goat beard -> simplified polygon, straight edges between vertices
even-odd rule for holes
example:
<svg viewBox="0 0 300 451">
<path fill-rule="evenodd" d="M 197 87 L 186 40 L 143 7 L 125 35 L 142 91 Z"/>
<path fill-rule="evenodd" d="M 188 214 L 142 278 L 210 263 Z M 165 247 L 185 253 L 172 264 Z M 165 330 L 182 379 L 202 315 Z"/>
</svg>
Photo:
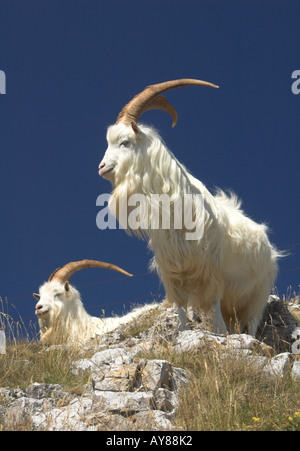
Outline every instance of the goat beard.
<svg viewBox="0 0 300 451">
<path fill-rule="evenodd" d="M 85 335 L 90 336 L 89 330 L 92 326 L 89 322 L 85 323 L 83 320 L 79 327 L 76 321 L 76 326 L 74 329 L 74 320 L 72 317 L 64 319 L 60 317 L 56 317 L 52 316 L 51 321 L 48 317 L 48 321 L 39 320 L 41 340 L 44 343 L 55 344 L 68 343 L 72 343 L 80 341 L 78 334 L 78 326 L 82 337 L 82 341 L 84 342 L 86 338 Z"/>
</svg>

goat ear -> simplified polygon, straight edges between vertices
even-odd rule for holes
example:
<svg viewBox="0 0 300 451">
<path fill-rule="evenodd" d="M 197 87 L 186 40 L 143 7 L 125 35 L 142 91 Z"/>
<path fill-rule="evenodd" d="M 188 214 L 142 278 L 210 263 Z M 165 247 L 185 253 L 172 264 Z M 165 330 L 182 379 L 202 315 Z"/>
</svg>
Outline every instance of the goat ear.
<svg viewBox="0 0 300 451">
<path fill-rule="evenodd" d="M 131 121 L 131 125 L 133 130 L 136 135 L 139 133 L 139 129 L 136 123 L 137 122 Z"/>
<path fill-rule="evenodd" d="M 64 288 L 66 289 L 64 290 L 68 292 L 70 289 L 68 280 L 67 282 L 65 282 Z"/>
<path fill-rule="evenodd" d="M 33 293 L 34 298 L 38 301 L 39 301 L 41 296 L 39 294 Z"/>
</svg>

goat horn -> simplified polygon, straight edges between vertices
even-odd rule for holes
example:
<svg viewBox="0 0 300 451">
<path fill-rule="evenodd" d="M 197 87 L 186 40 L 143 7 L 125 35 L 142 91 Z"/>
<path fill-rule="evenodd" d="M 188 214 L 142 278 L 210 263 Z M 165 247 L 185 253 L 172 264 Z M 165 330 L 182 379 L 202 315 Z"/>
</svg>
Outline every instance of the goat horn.
<svg viewBox="0 0 300 451">
<path fill-rule="evenodd" d="M 218 86 L 205 81 L 194 79 L 178 79 L 148 86 L 143 91 L 138 94 L 123 108 L 118 117 L 116 123 L 122 122 L 129 125 L 132 121 L 137 123 L 141 114 L 149 109 L 162 109 L 169 112 L 173 119 L 173 126 L 176 124 L 177 116 L 175 109 L 170 105 L 164 97 L 156 97 L 160 94 L 168 90 L 184 86 L 200 85 L 218 88 Z M 154 101 L 160 99 L 157 103 Z M 176 121 L 174 118 L 176 113 Z"/>
<path fill-rule="evenodd" d="M 98 267 L 110 269 L 119 272 L 128 276 L 132 276 L 133 275 L 119 267 L 115 265 L 109 263 L 93 260 L 88 260 L 86 259 L 81 261 L 71 262 L 65 265 L 61 268 L 56 269 L 50 276 L 48 281 L 56 280 L 62 283 L 64 283 L 69 280 L 72 275 L 79 270 L 84 269 L 90 267 Z"/>
<path fill-rule="evenodd" d="M 145 106 L 141 114 L 145 112 L 146 111 L 153 109 L 159 109 L 163 110 L 167 112 L 172 116 L 173 122 L 172 127 L 176 126 L 178 116 L 176 111 L 174 107 L 170 104 L 164 96 L 160 96 L 156 97 L 146 105 Z"/>
</svg>

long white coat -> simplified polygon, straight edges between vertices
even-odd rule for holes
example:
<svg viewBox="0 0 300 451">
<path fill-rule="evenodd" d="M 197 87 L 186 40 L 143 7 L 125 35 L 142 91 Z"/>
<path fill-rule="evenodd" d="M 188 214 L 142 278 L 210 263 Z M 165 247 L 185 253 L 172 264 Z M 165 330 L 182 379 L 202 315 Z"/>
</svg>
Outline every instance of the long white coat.
<svg viewBox="0 0 300 451">
<path fill-rule="evenodd" d="M 168 149 L 154 129 L 144 125 L 134 126 L 118 123 L 108 128 L 107 138 L 108 147 L 99 166 L 99 174 L 110 181 L 113 187 L 112 197 L 110 202 L 112 211 L 118 217 L 132 194 L 141 193 L 148 199 L 149 207 L 146 212 L 151 211 L 151 194 L 167 194 L 173 202 L 187 194 L 194 195 L 194 212 L 205 208 L 201 218 L 203 229 L 202 237 L 197 240 L 186 240 L 186 228 L 152 229 L 151 225 L 146 229 L 131 230 L 140 237 L 146 237 L 154 256 L 151 267 L 156 269 L 164 285 L 168 300 L 185 309 L 189 303 L 193 308 L 212 312 L 215 332 L 234 331 L 237 323 L 241 332 L 248 326 L 248 332 L 255 335 L 277 273 L 277 260 L 280 254 L 270 243 L 267 236 L 267 227 L 263 224 L 258 224 L 244 214 L 236 197 L 232 194 L 228 195 L 220 191 L 214 197 L 200 181 L 193 177 Z M 201 195 L 201 205 L 196 203 Z"/>
</svg>

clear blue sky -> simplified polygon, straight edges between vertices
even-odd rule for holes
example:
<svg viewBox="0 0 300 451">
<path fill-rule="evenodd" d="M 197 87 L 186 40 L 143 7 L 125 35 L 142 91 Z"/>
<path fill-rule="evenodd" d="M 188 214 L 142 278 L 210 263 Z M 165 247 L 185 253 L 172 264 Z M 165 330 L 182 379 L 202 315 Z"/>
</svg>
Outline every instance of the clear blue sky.
<svg viewBox="0 0 300 451">
<path fill-rule="evenodd" d="M 54 269 L 69 261 L 87 258 L 112 262 L 135 274 L 135 278 L 118 280 L 120 275 L 106 270 L 90 269 L 76 274 L 71 281 L 79 288 L 88 311 L 97 316 L 103 307 L 109 316 L 112 310 L 118 313 L 133 300 L 148 302 L 163 289 L 155 275 L 146 275 L 150 254 L 145 243 L 118 230 L 99 231 L 96 226 L 96 200 L 99 194 L 110 191 L 110 183 L 98 177 L 98 165 L 106 148 L 106 127 L 113 123 L 124 104 L 149 84 L 182 77 L 205 79 L 221 86 L 219 90 L 197 87 L 188 87 L 168 92 L 166 96 L 179 112 L 178 125 L 172 130 L 170 117 L 164 112 L 147 112 L 141 121 L 154 125 L 180 161 L 212 191 L 216 187 L 234 190 L 243 201 L 244 210 L 256 221 L 267 223 L 271 229 L 271 239 L 278 247 L 300 242 L 299 178 L 300 148 L 300 96 L 292 93 L 292 71 L 300 69 L 300 0 L 226 0 L 186 0 L 125 0 L 0 0 L 0 69 L 6 73 L 6 95 L 0 95 L 1 196 L 0 249 L 0 296 L 12 302 L 25 320 L 34 319 L 34 301 L 32 294 Z M 300 246 L 293 246 L 289 257 L 281 261 L 277 286 L 280 293 L 285 293 L 289 284 L 298 292 L 300 269 L 289 270 L 300 266 Z"/>
</svg>

